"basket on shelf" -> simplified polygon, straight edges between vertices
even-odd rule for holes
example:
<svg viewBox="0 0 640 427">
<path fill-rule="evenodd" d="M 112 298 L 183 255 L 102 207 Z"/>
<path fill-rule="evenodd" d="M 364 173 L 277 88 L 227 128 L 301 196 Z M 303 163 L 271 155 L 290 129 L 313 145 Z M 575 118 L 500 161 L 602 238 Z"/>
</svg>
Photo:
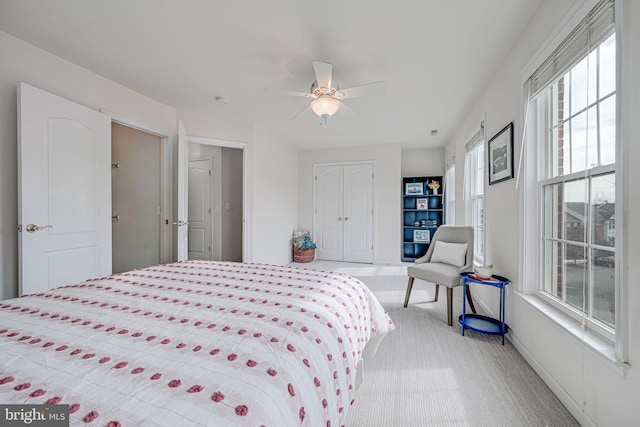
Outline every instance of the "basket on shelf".
<svg viewBox="0 0 640 427">
<path fill-rule="evenodd" d="M 315 254 L 315 248 L 306 248 L 298 247 L 294 245 L 293 248 L 293 262 L 304 263 L 313 261 Z"/>
</svg>

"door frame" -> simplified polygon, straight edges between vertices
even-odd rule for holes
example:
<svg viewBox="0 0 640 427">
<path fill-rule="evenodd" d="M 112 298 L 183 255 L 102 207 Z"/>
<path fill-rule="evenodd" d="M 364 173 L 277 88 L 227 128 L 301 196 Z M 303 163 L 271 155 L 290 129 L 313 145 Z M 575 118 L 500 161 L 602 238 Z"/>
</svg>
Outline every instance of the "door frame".
<svg viewBox="0 0 640 427">
<path fill-rule="evenodd" d="M 160 185 L 160 189 L 161 223 L 159 232 L 160 234 L 160 263 L 166 263 L 172 259 L 171 246 L 169 239 L 170 223 L 170 214 L 168 208 L 169 201 L 171 198 L 169 180 L 170 162 L 169 134 L 140 122 L 106 109 L 101 109 L 100 112 L 110 117 L 112 122 L 138 130 L 161 138 L 160 163 L 160 170 L 161 174 Z"/>
<path fill-rule="evenodd" d="M 372 263 L 375 263 L 377 246 L 375 243 L 376 241 L 376 229 L 375 224 L 376 220 L 375 197 L 375 170 L 376 162 L 373 160 L 359 160 L 361 161 L 356 161 L 316 163 L 313 164 L 313 177 L 317 176 L 317 170 L 319 167 L 356 165 L 371 164 L 373 173 L 372 186 L 372 226 L 371 235 L 373 248 L 372 253 Z M 316 219 L 317 201 L 316 186 L 317 184 L 315 179 L 313 179 L 312 190 L 313 203 L 312 212 L 312 229 L 315 236 L 317 229 Z"/>
<path fill-rule="evenodd" d="M 250 145 L 244 142 L 232 141 L 206 137 L 192 136 L 188 135 L 188 143 L 191 143 L 229 148 L 241 149 L 243 157 L 243 188 L 242 233 L 242 262 L 252 262 L 253 247 L 251 244 L 251 227 L 252 221 L 251 212 L 249 204 L 250 200 L 249 193 L 250 166 L 249 159 Z"/>
</svg>

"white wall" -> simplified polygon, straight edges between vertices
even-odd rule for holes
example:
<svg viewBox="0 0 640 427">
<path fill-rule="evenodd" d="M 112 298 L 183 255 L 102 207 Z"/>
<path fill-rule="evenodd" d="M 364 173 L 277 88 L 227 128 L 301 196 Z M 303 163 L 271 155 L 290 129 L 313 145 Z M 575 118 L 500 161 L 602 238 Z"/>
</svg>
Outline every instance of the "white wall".
<svg viewBox="0 0 640 427">
<path fill-rule="evenodd" d="M 17 296 L 18 271 L 17 232 L 18 219 L 17 212 L 17 87 L 19 82 L 24 82 L 81 104 L 96 110 L 103 108 L 170 135 L 169 141 L 172 145 L 176 134 L 176 110 L 137 93 L 4 33 L 0 31 L 0 115 L 0 191 L 2 195 L 2 202 L 0 206 L 0 300 Z"/>
<path fill-rule="evenodd" d="M 255 127 L 251 154 L 253 169 L 252 186 L 253 190 L 251 212 L 253 220 L 252 230 L 253 246 L 250 261 L 279 265 L 289 263 L 292 259 L 292 251 L 291 240 L 293 230 L 298 227 L 298 151 L 293 146 L 278 140 L 261 128 Z"/>
<path fill-rule="evenodd" d="M 401 149 L 399 144 L 389 144 L 377 146 L 319 150 L 304 150 L 299 152 L 299 203 L 298 208 L 300 229 L 313 230 L 313 193 L 314 189 L 313 180 L 314 165 L 324 163 L 338 163 L 358 161 L 373 161 L 374 168 L 374 263 L 399 263 L 401 254 L 401 188 L 402 184 L 401 175 Z"/>
<path fill-rule="evenodd" d="M 402 150 L 402 162 L 401 167 L 402 177 L 416 177 L 425 176 L 444 175 L 445 161 L 444 152 L 444 148 L 435 148 L 431 149 L 406 149 Z"/>
<path fill-rule="evenodd" d="M 237 142 L 250 143 L 253 137 L 252 126 L 248 124 L 232 118 L 224 109 L 224 104 L 220 104 L 215 112 L 209 114 L 205 114 L 179 110 L 177 112 L 178 119 L 184 122 L 186 131 L 189 136 L 196 136 L 205 137 Z"/>
<path fill-rule="evenodd" d="M 518 283 L 522 230 L 518 212 L 522 189 L 515 189 L 515 179 L 491 186 L 485 184 L 486 228 L 486 261 L 496 266 L 496 272 L 513 279 L 507 297 L 507 321 L 511 328 L 510 339 L 560 398 L 582 425 L 607 427 L 637 425 L 640 390 L 640 332 L 640 289 L 634 278 L 640 276 L 640 245 L 636 244 L 640 236 L 640 201 L 636 184 L 640 179 L 640 169 L 634 166 L 640 162 L 640 123 L 637 119 L 640 115 L 640 52 L 635 44 L 640 38 L 640 2 L 633 0 L 619 0 L 626 12 L 616 18 L 623 23 L 624 33 L 618 32 L 618 40 L 624 47 L 621 91 L 617 92 L 623 104 L 621 134 L 623 141 L 623 156 L 622 173 L 617 177 L 622 181 L 625 218 L 617 223 L 624 235 L 622 263 L 619 267 L 625 293 L 620 306 L 627 307 L 623 324 L 629 324 L 626 332 L 621 325 L 619 333 L 627 338 L 628 362 L 631 366 L 625 377 L 607 361 L 526 302 L 516 290 L 523 290 L 523 283 Z M 520 151 L 519 143 L 523 127 L 523 93 L 524 69 L 574 4 L 573 0 L 544 1 L 505 60 L 482 96 L 470 110 L 459 131 L 446 148 L 446 153 L 456 152 L 457 181 L 461 187 L 464 162 L 464 144 L 481 118 L 485 117 L 487 141 L 508 123 L 514 120 L 516 161 Z M 497 311 L 498 295 L 490 289 L 476 289 L 474 296 L 483 307 Z M 460 197 L 456 210 L 463 215 L 463 205 Z"/>
</svg>

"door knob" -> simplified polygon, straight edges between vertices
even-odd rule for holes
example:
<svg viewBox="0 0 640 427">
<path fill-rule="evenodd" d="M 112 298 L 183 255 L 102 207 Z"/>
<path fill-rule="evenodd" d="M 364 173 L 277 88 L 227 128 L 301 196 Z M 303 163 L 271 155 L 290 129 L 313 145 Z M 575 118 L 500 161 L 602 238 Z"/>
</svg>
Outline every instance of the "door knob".
<svg viewBox="0 0 640 427">
<path fill-rule="evenodd" d="M 350 218 L 349 217 L 345 217 L 344 220 L 344 221 L 348 221 Z"/>
<path fill-rule="evenodd" d="M 51 225 L 42 226 L 38 226 L 34 224 L 28 224 L 26 227 L 26 231 L 30 233 L 31 233 L 47 228 L 53 228 L 53 226 Z"/>
<path fill-rule="evenodd" d="M 337 219 L 338 221 L 342 221 L 344 219 L 342 217 L 338 217 Z"/>
<path fill-rule="evenodd" d="M 187 225 L 190 223 L 180 220 L 179 220 L 176 222 L 171 223 L 174 225 L 178 225 L 179 227 L 182 226 Z"/>
</svg>

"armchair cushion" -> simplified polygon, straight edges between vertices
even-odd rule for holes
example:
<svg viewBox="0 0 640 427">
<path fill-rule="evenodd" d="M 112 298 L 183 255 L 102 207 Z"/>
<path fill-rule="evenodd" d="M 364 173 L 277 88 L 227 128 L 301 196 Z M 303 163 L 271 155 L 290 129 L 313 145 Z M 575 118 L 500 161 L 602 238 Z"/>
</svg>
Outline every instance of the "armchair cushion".
<svg viewBox="0 0 640 427">
<path fill-rule="evenodd" d="M 442 263 L 432 262 L 428 263 L 408 265 L 408 276 L 416 278 L 448 287 L 455 287 L 460 285 L 460 268 L 453 265 Z"/>
<path fill-rule="evenodd" d="M 434 249 L 430 261 L 433 263 L 441 263 L 453 265 L 459 268 L 465 266 L 468 243 L 450 243 L 442 241 L 436 241 Z"/>
</svg>

